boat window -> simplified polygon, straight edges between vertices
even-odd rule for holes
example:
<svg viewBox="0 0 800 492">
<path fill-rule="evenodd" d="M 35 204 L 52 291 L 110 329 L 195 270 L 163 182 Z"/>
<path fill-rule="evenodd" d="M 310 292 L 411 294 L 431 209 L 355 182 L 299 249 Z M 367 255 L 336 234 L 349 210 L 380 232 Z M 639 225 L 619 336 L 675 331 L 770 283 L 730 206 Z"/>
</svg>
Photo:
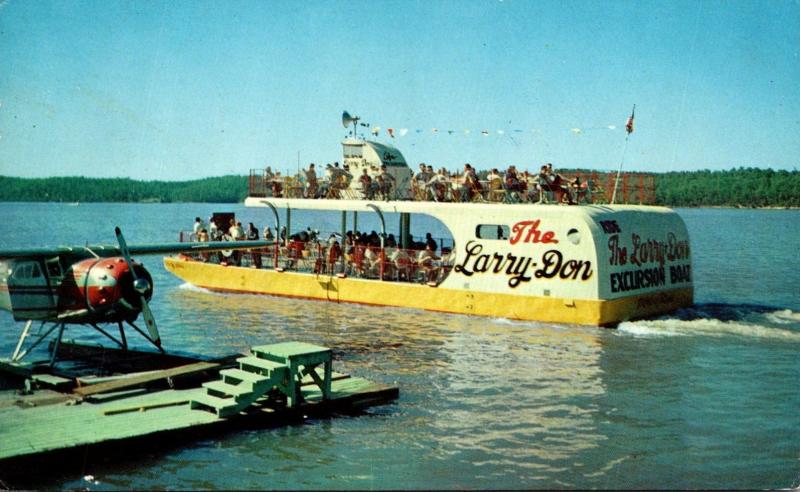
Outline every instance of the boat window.
<svg viewBox="0 0 800 492">
<path fill-rule="evenodd" d="M 476 237 L 482 239 L 505 240 L 509 238 L 509 227 L 505 225 L 489 225 L 484 224 L 476 226 Z"/>
<path fill-rule="evenodd" d="M 362 145 L 343 145 L 343 152 L 344 158 L 362 158 Z"/>
</svg>

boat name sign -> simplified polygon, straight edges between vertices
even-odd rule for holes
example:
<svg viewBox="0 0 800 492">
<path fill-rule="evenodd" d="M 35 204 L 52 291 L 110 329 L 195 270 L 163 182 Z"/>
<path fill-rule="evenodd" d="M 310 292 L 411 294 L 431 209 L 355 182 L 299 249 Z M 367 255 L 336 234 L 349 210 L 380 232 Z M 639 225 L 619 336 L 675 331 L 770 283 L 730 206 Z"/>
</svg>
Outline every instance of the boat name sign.
<svg viewBox="0 0 800 492">
<path fill-rule="evenodd" d="M 464 259 L 454 267 L 454 271 L 470 277 L 476 274 L 490 273 L 508 275 L 508 287 L 517 288 L 522 282 L 528 282 L 535 278 L 539 279 L 588 280 L 594 273 L 591 261 L 565 258 L 564 253 L 557 249 L 549 249 L 543 252 L 539 260 L 534 262 L 534 257 L 491 251 L 484 252 L 484 244 L 473 240 L 466 243 Z M 549 230 L 540 230 L 541 220 L 526 220 L 514 224 L 511 229 L 512 233 L 509 243 L 513 245 L 518 243 L 541 244 L 558 244 L 555 231 Z"/>
</svg>

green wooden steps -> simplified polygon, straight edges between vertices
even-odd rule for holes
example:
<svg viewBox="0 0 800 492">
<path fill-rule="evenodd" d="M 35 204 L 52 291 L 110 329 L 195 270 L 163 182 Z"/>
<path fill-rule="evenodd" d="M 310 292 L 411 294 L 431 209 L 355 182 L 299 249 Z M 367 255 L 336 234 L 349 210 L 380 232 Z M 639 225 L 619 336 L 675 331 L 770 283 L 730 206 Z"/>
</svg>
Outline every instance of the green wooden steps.
<svg viewBox="0 0 800 492">
<path fill-rule="evenodd" d="M 285 380 L 288 376 L 288 368 L 285 364 L 281 364 L 254 356 L 237 358 L 240 367 L 220 371 L 221 380 L 207 382 L 202 385 L 206 390 L 206 394 L 201 394 L 191 401 L 190 405 L 192 409 L 208 410 L 223 418 L 235 415 L 251 405 L 275 387 L 283 388 Z"/>
</svg>

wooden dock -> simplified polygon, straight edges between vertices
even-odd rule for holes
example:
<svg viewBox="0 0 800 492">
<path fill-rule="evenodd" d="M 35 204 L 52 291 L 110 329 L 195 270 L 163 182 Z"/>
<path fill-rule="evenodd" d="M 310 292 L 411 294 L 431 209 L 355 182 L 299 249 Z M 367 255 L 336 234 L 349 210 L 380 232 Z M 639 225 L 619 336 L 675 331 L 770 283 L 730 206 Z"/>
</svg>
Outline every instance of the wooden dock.
<svg viewBox="0 0 800 492">
<path fill-rule="evenodd" d="M 156 443 L 165 436 L 191 430 L 194 436 L 203 431 L 245 426 L 274 426 L 311 416 L 327 415 L 331 412 L 350 412 L 391 401 L 400 395 L 397 388 L 333 372 L 331 349 L 302 343 L 284 343 L 253 347 L 250 354 L 213 361 L 182 359 L 179 366 L 130 374 L 101 377 L 69 377 L 57 371 L 37 375 L 31 368 L 26 379 L 35 388 L 26 394 L 18 389 L 0 392 L 0 478 L 19 468 L 19 463 L 33 457 L 41 458 L 89 446 L 115 444 L 131 440 Z"/>
</svg>

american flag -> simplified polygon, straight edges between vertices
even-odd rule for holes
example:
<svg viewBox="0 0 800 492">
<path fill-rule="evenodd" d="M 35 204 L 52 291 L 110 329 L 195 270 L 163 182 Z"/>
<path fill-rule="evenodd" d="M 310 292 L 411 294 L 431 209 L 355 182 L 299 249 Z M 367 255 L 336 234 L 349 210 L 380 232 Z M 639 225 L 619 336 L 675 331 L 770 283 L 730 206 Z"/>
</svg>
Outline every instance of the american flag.
<svg viewBox="0 0 800 492">
<path fill-rule="evenodd" d="M 628 119 L 625 126 L 627 133 L 630 134 L 634 131 L 634 121 L 635 105 L 634 105 L 631 116 Z"/>
</svg>

